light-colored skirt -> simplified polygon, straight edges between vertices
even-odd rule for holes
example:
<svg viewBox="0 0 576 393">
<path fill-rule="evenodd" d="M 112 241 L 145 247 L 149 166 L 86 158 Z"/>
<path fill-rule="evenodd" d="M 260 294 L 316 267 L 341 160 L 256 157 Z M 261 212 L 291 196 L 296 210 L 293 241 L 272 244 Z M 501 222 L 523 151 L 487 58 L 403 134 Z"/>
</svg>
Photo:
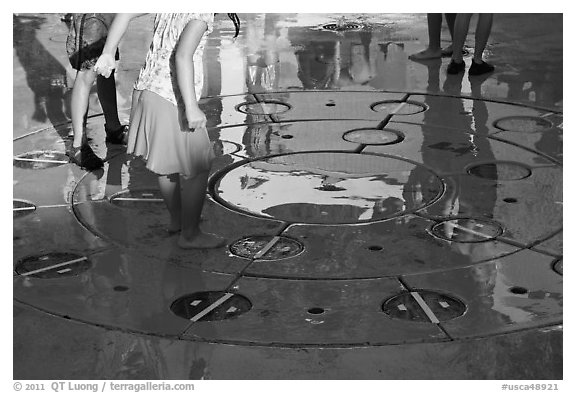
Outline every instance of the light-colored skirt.
<svg viewBox="0 0 576 393">
<path fill-rule="evenodd" d="M 135 90 L 133 95 L 127 152 L 143 158 L 146 162 L 146 167 L 151 171 L 159 175 L 180 174 L 185 177 L 189 178 L 209 170 L 214 156 L 213 146 L 209 139 L 206 128 L 190 131 L 183 124 L 184 115 L 178 107 L 157 94 L 147 90 Z"/>
</svg>

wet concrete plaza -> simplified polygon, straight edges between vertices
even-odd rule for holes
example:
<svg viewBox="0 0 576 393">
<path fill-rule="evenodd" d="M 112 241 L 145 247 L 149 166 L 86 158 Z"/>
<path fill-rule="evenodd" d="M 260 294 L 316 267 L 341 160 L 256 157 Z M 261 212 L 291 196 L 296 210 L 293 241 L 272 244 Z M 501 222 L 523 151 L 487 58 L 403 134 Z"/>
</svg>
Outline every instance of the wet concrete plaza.
<svg viewBox="0 0 576 393">
<path fill-rule="evenodd" d="M 241 14 L 241 35 L 233 42 L 233 24 L 220 13 L 205 52 L 205 83 L 202 102 L 217 156 L 212 168 L 202 227 L 227 238 L 227 247 L 210 250 L 181 250 L 166 229 L 169 220 L 154 177 L 140 160 L 125 153 L 125 147 L 105 144 L 101 108 L 93 90 L 87 127 L 94 151 L 106 161 L 103 169 L 89 173 L 70 163 L 64 153 L 70 140 L 70 89 L 74 75 L 69 65 L 64 45 L 67 29 L 59 14 L 14 14 L 13 81 L 13 213 L 14 379 L 562 379 L 563 356 L 562 139 L 563 131 L 562 14 L 497 14 L 485 56 L 497 69 L 487 76 L 445 75 L 449 58 L 415 62 L 407 58 L 427 45 L 426 14 Z M 132 87 L 151 39 L 152 15 L 135 18 L 120 47 L 121 58 L 116 79 L 121 120 L 128 122 Z M 473 52 L 474 28 L 466 39 L 469 52 Z M 445 27 L 442 37 L 446 46 L 450 37 Z"/>
</svg>

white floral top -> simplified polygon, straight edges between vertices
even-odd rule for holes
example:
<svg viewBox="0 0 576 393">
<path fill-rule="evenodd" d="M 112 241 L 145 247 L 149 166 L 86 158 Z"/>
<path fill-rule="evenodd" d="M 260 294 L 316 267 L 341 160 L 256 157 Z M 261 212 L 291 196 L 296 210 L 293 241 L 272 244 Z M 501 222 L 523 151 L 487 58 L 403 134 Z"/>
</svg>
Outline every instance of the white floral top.
<svg viewBox="0 0 576 393">
<path fill-rule="evenodd" d="M 165 14 L 156 14 L 154 24 L 154 31 L 152 43 L 147 54 L 145 63 L 134 86 L 135 90 L 150 90 L 176 105 L 181 99 L 176 78 L 175 59 L 175 49 L 181 34 L 190 20 L 202 20 L 208 25 L 207 30 L 201 39 L 193 56 L 194 68 L 194 83 L 196 98 L 199 99 L 202 91 L 203 83 L 203 71 L 202 58 L 208 34 L 213 31 L 214 14 L 210 13 L 194 14 L 169 13 Z"/>
</svg>

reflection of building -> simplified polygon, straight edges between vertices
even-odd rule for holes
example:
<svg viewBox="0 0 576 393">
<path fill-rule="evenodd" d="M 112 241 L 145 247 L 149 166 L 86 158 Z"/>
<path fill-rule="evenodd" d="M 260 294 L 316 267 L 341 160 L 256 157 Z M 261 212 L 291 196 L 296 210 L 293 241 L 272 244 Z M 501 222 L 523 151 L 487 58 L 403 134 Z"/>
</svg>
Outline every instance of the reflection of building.
<svg viewBox="0 0 576 393">
<path fill-rule="evenodd" d="M 402 43 L 396 43 L 392 40 L 391 32 L 386 29 L 376 32 L 363 30 L 342 32 L 338 34 L 328 31 L 308 30 L 303 31 L 293 26 L 289 31 L 289 38 L 296 49 L 295 53 L 298 61 L 298 76 L 302 83 L 304 89 L 324 89 L 366 86 L 378 88 L 404 87 L 406 78 L 406 65 L 407 57 L 404 53 Z"/>
<path fill-rule="evenodd" d="M 415 190 L 406 191 L 405 186 L 414 164 L 397 159 L 365 154 L 322 152 L 291 154 L 254 161 L 234 169 L 221 179 L 218 188 L 219 195 L 225 200 L 245 210 L 281 219 L 308 222 L 353 222 L 386 218 L 419 206 L 437 195 L 441 188 L 440 181 L 423 191 L 419 199 L 413 198 L 406 204 L 403 193 L 410 193 Z"/>
</svg>

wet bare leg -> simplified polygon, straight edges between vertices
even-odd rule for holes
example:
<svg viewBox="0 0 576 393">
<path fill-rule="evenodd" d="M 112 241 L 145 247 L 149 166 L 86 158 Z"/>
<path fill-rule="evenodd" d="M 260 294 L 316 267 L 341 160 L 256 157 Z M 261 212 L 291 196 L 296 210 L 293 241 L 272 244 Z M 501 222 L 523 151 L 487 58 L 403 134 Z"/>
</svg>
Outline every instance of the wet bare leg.
<svg viewBox="0 0 576 393">
<path fill-rule="evenodd" d="M 186 249 L 199 248 L 217 248 L 225 245 L 225 239 L 219 237 L 213 234 L 202 232 L 200 228 L 201 215 L 206 193 L 208 177 L 209 172 L 205 172 L 188 179 L 184 178 L 181 179 L 181 225 L 182 230 L 177 244 L 182 248 Z"/>
<path fill-rule="evenodd" d="M 454 39 L 454 29 L 456 17 L 457 14 L 453 13 L 447 13 L 445 14 L 444 14 L 450 34 L 451 38 L 451 41 L 455 40 Z M 453 51 L 453 45 L 451 42 L 450 45 L 445 48 L 442 49 L 442 55 L 445 56 L 451 56 Z"/>
<path fill-rule="evenodd" d="M 479 64 L 483 62 L 482 58 L 484 50 L 488 41 L 489 36 L 491 31 L 493 18 L 493 14 L 489 13 L 487 14 L 479 14 L 476 28 L 475 37 L 475 44 L 473 61 Z"/>
<path fill-rule="evenodd" d="M 71 105 L 72 128 L 74 135 L 72 146 L 76 148 L 82 145 L 84 130 L 84 118 L 88 108 L 88 103 L 90 91 L 96 77 L 96 74 L 91 70 L 82 70 L 77 72 L 72 91 Z"/>
<path fill-rule="evenodd" d="M 457 14 L 455 22 L 454 31 L 452 61 L 456 63 L 463 63 L 463 54 L 462 52 L 464 45 L 468 32 L 470 21 L 472 14 Z"/>
<path fill-rule="evenodd" d="M 158 177 L 158 184 L 165 204 L 168 209 L 170 216 L 170 223 L 168 227 L 168 233 L 176 233 L 180 231 L 181 227 L 181 204 L 180 181 L 178 174 L 171 174 L 173 175 L 161 176 Z"/>
<path fill-rule="evenodd" d="M 438 58 L 442 57 L 442 51 L 440 42 L 442 19 L 442 14 L 434 13 L 428 13 L 427 16 L 428 32 L 429 42 L 428 47 L 424 50 L 420 52 L 410 55 L 409 58 L 413 60 L 424 60 Z"/>
<path fill-rule="evenodd" d="M 119 120 L 117 106 L 116 87 L 114 73 L 114 69 L 108 78 L 99 75 L 97 78 L 97 93 L 103 112 L 105 119 L 105 125 L 108 130 L 118 130 L 122 125 Z"/>
</svg>

